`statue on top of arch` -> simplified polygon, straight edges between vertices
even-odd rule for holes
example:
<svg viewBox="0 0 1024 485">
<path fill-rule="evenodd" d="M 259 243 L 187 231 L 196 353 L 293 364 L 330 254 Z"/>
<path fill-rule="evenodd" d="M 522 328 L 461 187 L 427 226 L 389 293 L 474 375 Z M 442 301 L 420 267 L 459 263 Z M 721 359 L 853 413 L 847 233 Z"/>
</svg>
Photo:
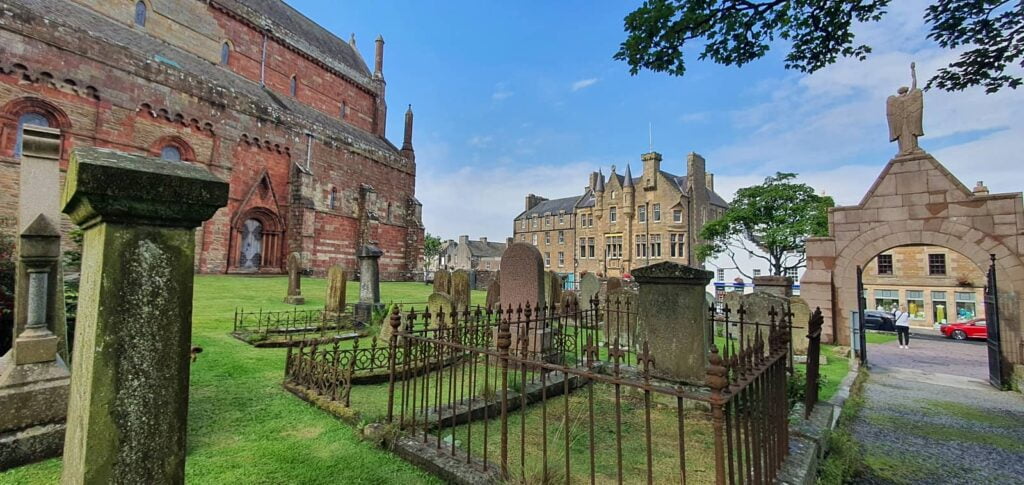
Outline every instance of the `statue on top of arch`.
<svg viewBox="0 0 1024 485">
<path fill-rule="evenodd" d="M 924 135 L 922 126 L 923 108 L 923 91 L 917 87 L 915 63 L 911 62 L 912 84 L 910 88 L 903 86 L 898 89 L 896 94 L 888 97 L 886 105 L 886 111 L 889 129 L 890 142 L 898 141 L 898 156 L 921 151 L 917 138 Z"/>
</svg>

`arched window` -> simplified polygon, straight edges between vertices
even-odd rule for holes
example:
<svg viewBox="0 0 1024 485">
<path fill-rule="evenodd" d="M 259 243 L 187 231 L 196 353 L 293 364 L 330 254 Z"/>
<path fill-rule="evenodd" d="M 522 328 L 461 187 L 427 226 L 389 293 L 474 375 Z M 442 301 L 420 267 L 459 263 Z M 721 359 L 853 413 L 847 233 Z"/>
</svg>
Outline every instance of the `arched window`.
<svg viewBox="0 0 1024 485">
<path fill-rule="evenodd" d="M 16 137 L 16 142 L 14 154 L 15 158 L 21 156 L 23 128 L 26 125 L 46 127 L 50 126 L 49 120 L 44 115 L 34 112 L 29 112 L 21 115 L 18 120 L 18 127 Z"/>
<path fill-rule="evenodd" d="M 220 64 L 227 66 L 229 62 L 231 47 L 229 43 L 225 41 L 222 45 Z"/>
<path fill-rule="evenodd" d="M 135 16 L 134 20 L 136 25 L 141 27 L 145 27 L 146 22 L 147 18 L 147 7 L 145 3 L 141 0 L 136 3 L 135 8 Z"/>
<path fill-rule="evenodd" d="M 296 96 L 297 90 L 297 79 L 295 75 L 293 75 L 290 79 L 290 88 L 289 86 L 291 96 Z"/>
<path fill-rule="evenodd" d="M 328 204 L 329 209 L 333 210 L 336 208 L 337 200 L 337 188 L 332 188 L 329 195 Z"/>
<path fill-rule="evenodd" d="M 161 150 L 161 159 L 168 161 L 175 162 L 181 162 L 182 158 L 180 149 L 175 146 L 170 145 L 164 146 Z"/>
<path fill-rule="evenodd" d="M 345 118 L 347 114 L 347 105 L 343 100 L 340 105 L 340 113 L 339 115 L 341 119 L 345 119 Z"/>
</svg>

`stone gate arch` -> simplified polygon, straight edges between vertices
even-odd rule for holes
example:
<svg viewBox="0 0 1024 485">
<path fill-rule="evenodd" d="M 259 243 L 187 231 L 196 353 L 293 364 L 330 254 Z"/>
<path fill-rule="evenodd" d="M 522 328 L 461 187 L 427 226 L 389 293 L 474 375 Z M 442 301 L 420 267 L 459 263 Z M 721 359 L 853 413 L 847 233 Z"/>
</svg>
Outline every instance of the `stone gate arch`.
<svg viewBox="0 0 1024 485">
<path fill-rule="evenodd" d="M 1024 363 L 1021 297 L 1024 287 L 1024 200 L 1021 193 L 990 194 L 980 181 L 972 192 L 934 158 L 922 150 L 894 157 L 886 166 L 859 204 L 832 208 L 829 213 L 829 236 L 809 239 L 807 245 L 807 270 L 801 280 L 801 295 L 812 307 L 819 306 L 827 317 L 823 336 L 834 343 L 850 345 L 850 312 L 856 309 L 856 267 L 866 265 L 874 256 L 894 247 L 921 244 L 940 246 L 959 252 L 984 271 L 990 266 L 990 255 L 994 255 L 999 282 L 1002 350 L 1003 363 L 1012 364 L 1019 375 L 1024 373 L 1019 366 Z"/>
</svg>

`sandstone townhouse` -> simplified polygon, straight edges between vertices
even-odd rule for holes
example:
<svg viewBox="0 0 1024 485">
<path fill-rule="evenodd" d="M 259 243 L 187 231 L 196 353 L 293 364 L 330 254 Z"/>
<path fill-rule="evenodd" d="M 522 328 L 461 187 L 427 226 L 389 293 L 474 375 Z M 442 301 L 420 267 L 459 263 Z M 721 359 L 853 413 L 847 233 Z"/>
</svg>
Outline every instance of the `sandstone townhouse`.
<svg viewBox="0 0 1024 485">
<path fill-rule="evenodd" d="M 663 261 L 670 261 L 692 265 L 699 265 L 694 256 L 694 246 L 699 243 L 699 233 L 704 224 L 721 216 L 727 208 L 727 202 L 714 191 L 714 175 L 706 171 L 704 158 L 692 152 L 686 158 L 686 176 L 679 176 L 662 169 L 662 155 L 652 151 L 642 155 L 642 174 L 634 178 L 629 164 L 621 176 L 613 165 L 607 179 L 601 171 L 591 173 L 582 195 L 550 200 L 533 194 L 526 196 L 525 210 L 514 219 L 514 239 L 535 245 L 543 255 L 546 267 L 558 273 L 577 274 L 585 271 L 614 276 L 628 274 L 632 269 Z"/>
</svg>

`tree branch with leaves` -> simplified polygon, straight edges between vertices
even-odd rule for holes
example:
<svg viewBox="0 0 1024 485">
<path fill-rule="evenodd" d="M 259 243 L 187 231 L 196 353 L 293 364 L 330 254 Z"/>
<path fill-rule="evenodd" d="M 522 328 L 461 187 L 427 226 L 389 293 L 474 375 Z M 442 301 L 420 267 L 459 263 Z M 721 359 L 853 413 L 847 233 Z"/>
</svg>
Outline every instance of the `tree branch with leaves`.
<svg viewBox="0 0 1024 485">
<path fill-rule="evenodd" d="M 793 182 L 797 174 L 780 172 L 765 179 L 762 184 L 739 189 L 734 199 L 722 217 L 706 224 L 700 234 L 703 243 L 696 248 L 697 256 L 702 262 L 721 255 L 728 256 L 738 270 L 746 277 L 752 278 L 736 261 L 736 254 L 742 254 L 766 262 L 772 275 L 782 276 L 789 270 L 803 268 L 806 263 L 805 245 L 808 237 L 828 235 L 828 209 L 835 206 L 832 197 L 815 194 L 814 189 L 806 184 Z"/>
<path fill-rule="evenodd" d="M 784 60 L 786 68 L 811 73 L 834 63 L 841 57 L 865 60 L 872 46 L 856 43 L 853 29 L 856 23 L 876 22 L 882 19 L 891 0 L 646 0 L 643 5 L 627 15 L 624 20 L 627 37 L 613 58 L 628 62 L 632 75 L 644 69 L 683 77 L 686 71 L 684 48 L 695 42 L 705 43 L 697 58 L 721 64 L 741 66 L 763 57 L 777 40 L 790 42 L 790 51 Z M 930 79 L 927 85 L 952 92 L 982 85 L 990 93 L 1005 87 L 1016 89 L 1022 82 L 1021 71 L 1024 66 L 1024 0 L 937 0 L 925 10 L 924 18 L 931 27 L 927 37 L 947 49 L 970 47 L 959 58 Z"/>
</svg>

